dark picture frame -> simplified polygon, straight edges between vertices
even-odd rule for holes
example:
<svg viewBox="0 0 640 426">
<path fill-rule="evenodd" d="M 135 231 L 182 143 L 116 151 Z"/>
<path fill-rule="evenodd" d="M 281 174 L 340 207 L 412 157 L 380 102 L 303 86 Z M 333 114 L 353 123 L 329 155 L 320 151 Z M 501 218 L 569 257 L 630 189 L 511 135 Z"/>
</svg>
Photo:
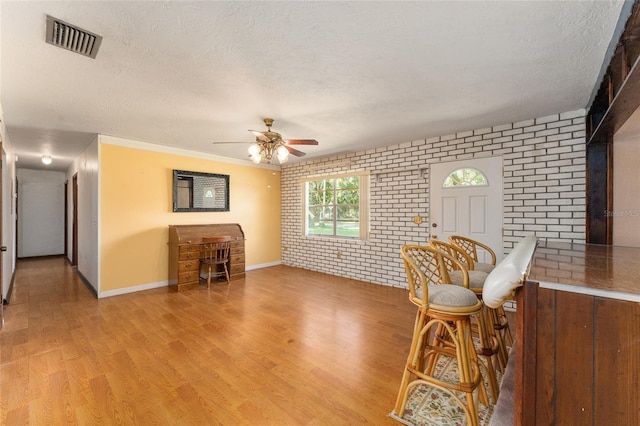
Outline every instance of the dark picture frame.
<svg viewBox="0 0 640 426">
<path fill-rule="evenodd" d="M 173 169 L 173 212 L 228 212 L 230 207 L 229 204 L 229 175 L 211 173 L 180 170 Z"/>
</svg>

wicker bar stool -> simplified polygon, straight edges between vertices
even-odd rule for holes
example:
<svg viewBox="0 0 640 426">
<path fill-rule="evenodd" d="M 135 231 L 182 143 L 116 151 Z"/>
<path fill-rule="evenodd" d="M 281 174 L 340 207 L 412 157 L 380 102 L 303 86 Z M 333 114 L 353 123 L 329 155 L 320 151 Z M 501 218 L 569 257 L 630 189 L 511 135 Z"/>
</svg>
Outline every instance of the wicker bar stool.
<svg viewBox="0 0 640 426">
<path fill-rule="evenodd" d="M 496 260 L 496 254 L 489 246 L 473 239 L 458 235 L 449 236 L 449 240 L 451 244 L 460 248 L 473 260 L 473 269 L 489 273 L 495 268 Z M 493 309 L 490 313 L 494 327 L 501 343 L 501 360 L 506 361 L 507 355 L 506 346 L 513 346 L 513 338 L 509 326 L 507 317 L 504 310 L 503 305 L 498 308 Z M 479 255 L 480 250 L 486 251 L 491 258 L 491 263 L 486 263 L 480 262 Z"/>
<path fill-rule="evenodd" d="M 494 403 L 498 401 L 499 387 L 497 377 L 497 371 L 503 372 L 507 361 L 508 355 L 500 336 L 493 323 L 494 313 L 492 309 L 483 305 L 483 312 L 476 317 L 474 332 L 478 337 L 479 346 L 477 350 L 478 354 L 484 358 L 487 378 L 491 395 Z M 468 287 L 481 301 L 484 283 L 488 275 L 486 272 L 473 270 L 473 261 L 467 254 L 458 247 L 440 240 L 430 240 L 429 246 L 448 254 L 460 262 L 456 263 L 444 259 L 445 270 L 442 277 L 443 283 L 447 283 L 464 286 L 464 277 L 468 274 Z M 461 270 L 467 268 L 466 274 Z"/>
<path fill-rule="evenodd" d="M 474 264 L 473 270 L 478 270 L 489 273 L 495 267 L 496 261 L 496 254 L 489 246 L 480 242 L 463 236 L 453 235 L 449 237 L 450 243 L 460 248 L 473 260 Z M 489 263 L 480 262 L 478 253 L 479 249 L 485 250 L 491 257 L 491 262 Z"/>
<path fill-rule="evenodd" d="M 411 346 L 393 413 L 397 417 L 402 418 L 411 389 L 418 385 L 427 385 L 440 390 L 453 399 L 464 410 L 468 425 L 478 425 L 478 397 L 483 404 L 489 404 L 472 338 L 471 325 L 471 317 L 480 314 L 482 310 L 482 303 L 472 291 L 461 286 L 441 284 L 444 267 L 443 258 L 457 262 L 448 255 L 429 247 L 414 245 L 405 245 L 401 250 L 409 286 L 409 300 L 418 307 Z M 455 360 L 458 371 L 457 381 L 441 377 L 437 369 L 438 359 L 443 356 Z"/>
</svg>

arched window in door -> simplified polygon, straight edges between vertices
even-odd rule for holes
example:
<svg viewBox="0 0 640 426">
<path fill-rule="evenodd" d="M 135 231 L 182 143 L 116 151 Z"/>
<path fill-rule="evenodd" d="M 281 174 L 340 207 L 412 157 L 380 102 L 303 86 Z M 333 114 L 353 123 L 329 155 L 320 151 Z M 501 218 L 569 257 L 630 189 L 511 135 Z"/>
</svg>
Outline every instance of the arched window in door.
<svg viewBox="0 0 640 426">
<path fill-rule="evenodd" d="M 485 175 L 477 169 L 471 168 L 460 168 L 450 173 L 445 179 L 443 183 L 443 188 L 449 188 L 461 186 L 488 186 L 488 181 Z"/>
</svg>

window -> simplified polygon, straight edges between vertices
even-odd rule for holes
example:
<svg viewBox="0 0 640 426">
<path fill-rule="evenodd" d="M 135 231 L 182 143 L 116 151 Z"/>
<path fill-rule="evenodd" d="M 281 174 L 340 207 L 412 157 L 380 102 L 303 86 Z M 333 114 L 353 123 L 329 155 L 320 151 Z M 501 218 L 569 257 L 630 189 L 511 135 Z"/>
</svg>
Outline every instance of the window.
<svg viewBox="0 0 640 426">
<path fill-rule="evenodd" d="M 443 188 L 447 188 L 461 186 L 488 186 L 488 181 L 485 175 L 481 172 L 472 168 L 462 168 L 454 171 L 447 176 L 443 183 Z"/>
<path fill-rule="evenodd" d="M 369 183 L 368 174 L 363 173 L 359 174 L 353 174 L 329 176 L 305 180 L 303 184 L 304 214 L 304 231 L 306 236 L 321 236 L 364 239 L 368 239 L 368 189 Z"/>
</svg>

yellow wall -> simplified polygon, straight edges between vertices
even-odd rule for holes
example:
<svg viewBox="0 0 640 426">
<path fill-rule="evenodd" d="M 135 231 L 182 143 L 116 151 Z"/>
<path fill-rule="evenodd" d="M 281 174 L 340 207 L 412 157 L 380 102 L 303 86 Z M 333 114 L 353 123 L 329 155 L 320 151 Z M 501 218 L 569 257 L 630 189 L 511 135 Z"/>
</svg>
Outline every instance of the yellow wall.
<svg viewBox="0 0 640 426">
<path fill-rule="evenodd" d="M 102 143 L 100 149 L 100 292 L 161 282 L 168 280 L 168 225 L 216 223 L 239 223 L 245 234 L 246 266 L 259 265 L 281 261 L 281 209 L 280 172 L 276 171 Z M 190 212 L 173 213 L 172 208 L 172 169 L 225 174 L 230 175 L 230 211 L 198 213 Z"/>
</svg>

